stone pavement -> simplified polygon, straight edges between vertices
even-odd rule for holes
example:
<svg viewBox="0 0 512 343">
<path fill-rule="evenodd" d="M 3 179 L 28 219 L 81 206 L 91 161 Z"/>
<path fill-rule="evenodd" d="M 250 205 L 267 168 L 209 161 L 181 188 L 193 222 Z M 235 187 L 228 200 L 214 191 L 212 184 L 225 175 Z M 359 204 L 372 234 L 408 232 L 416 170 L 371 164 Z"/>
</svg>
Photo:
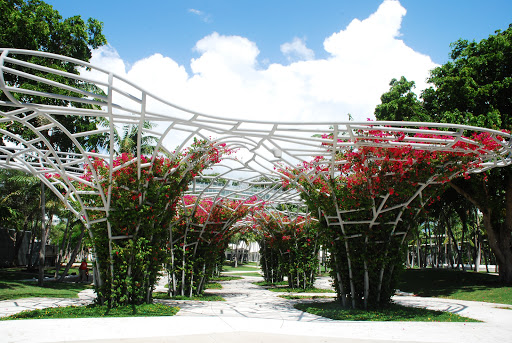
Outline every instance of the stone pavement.
<svg viewBox="0 0 512 343">
<path fill-rule="evenodd" d="M 384 343 L 389 342 L 509 342 L 512 335 L 512 306 L 476 302 L 407 296 L 398 296 L 393 299 L 401 304 L 449 311 L 484 321 L 484 323 L 433 323 L 411 322 L 348 322 L 329 320 L 293 309 L 293 301 L 278 298 L 277 294 L 250 283 L 261 278 L 247 277 L 242 279 L 225 282 L 223 290 L 208 290 L 224 297 L 226 302 L 192 302 L 168 300 L 159 300 L 165 303 L 182 307 L 177 316 L 169 317 L 58 319 L 5 321 L 0 322 L 0 342 L 186 342 L 272 342 L 277 341 L 285 343 L 324 342 Z M 13 303 L 17 302 L 17 307 L 50 306 L 85 303 L 92 301 L 92 291 L 88 290 L 81 293 L 81 299 L 23 299 L 0 302 L 0 314 L 6 315 L 6 311 L 13 311 Z M 319 279 L 320 286 L 328 285 L 327 279 Z"/>
</svg>

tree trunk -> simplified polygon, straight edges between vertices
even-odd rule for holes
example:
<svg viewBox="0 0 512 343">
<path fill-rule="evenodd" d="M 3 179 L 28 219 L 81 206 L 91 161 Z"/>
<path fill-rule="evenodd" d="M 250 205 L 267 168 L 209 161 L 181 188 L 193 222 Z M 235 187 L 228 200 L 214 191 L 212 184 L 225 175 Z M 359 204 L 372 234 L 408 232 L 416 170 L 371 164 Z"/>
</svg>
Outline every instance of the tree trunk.
<svg viewBox="0 0 512 343">
<path fill-rule="evenodd" d="M 450 181 L 450 184 L 455 190 L 471 202 L 482 212 L 483 218 L 483 224 L 487 232 L 489 245 L 496 258 L 499 271 L 500 281 L 507 284 L 512 284 L 512 251 L 511 247 L 512 223 L 512 176 L 510 172 L 505 178 L 505 222 L 500 225 L 493 225 L 498 221 L 494 220 L 494 216 L 500 213 L 495 213 L 489 205 L 491 201 L 479 201 L 464 189 Z M 482 194 L 486 194 L 485 189 Z"/>
<path fill-rule="evenodd" d="M 457 251 L 457 268 L 458 270 L 460 265 L 461 267 L 462 262 L 461 249 L 459 249 L 457 240 L 456 239 L 450 226 L 447 229 L 452 241 L 453 241 L 453 247 L 455 247 Z M 464 267 L 462 264 L 462 269 L 464 272 Z"/>
<path fill-rule="evenodd" d="M 11 262 L 13 266 L 17 266 L 21 265 L 19 257 L 19 252 L 23 243 L 25 239 L 26 232 L 28 231 L 27 228 L 32 219 L 32 215 L 28 215 L 24 220 L 21 231 L 17 231 L 15 235 L 14 244 L 14 251 L 13 258 Z"/>
<path fill-rule="evenodd" d="M 481 236 L 479 231 L 479 227 L 477 227 L 477 231 L 475 234 L 475 243 L 476 255 L 474 265 L 475 263 L 474 271 L 479 272 L 480 265 L 481 261 L 481 254 L 482 250 L 481 241 Z"/>
<path fill-rule="evenodd" d="M 25 231 L 24 230 L 22 231 L 17 231 L 15 235 L 14 244 L 14 252 L 12 261 L 12 265 L 15 266 L 19 266 L 19 259 L 18 257 L 21 246 L 23 243 L 25 235 Z"/>
<path fill-rule="evenodd" d="M 39 269 L 38 276 L 38 285 L 43 287 L 44 283 L 44 279 L 45 259 L 46 244 L 47 236 L 47 231 L 45 225 L 45 189 L 44 184 L 45 183 L 41 182 L 41 212 L 42 216 L 41 223 L 41 236 L 39 254 L 39 259 L 38 257 L 39 262 L 38 269 Z"/>
<path fill-rule="evenodd" d="M 235 268 L 239 267 L 238 266 L 238 242 L 236 243 L 235 252 L 234 267 Z"/>
<path fill-rule="evenodd" d="M 416 248 L 417 261 L 418 267 L 419 268 L 421 269 L 422 265 L 421 264 L 421 243 L 420 232 L 418 232 Z"/>
<path fill-rule="evenodd" d="M 54 278 L 58 278 L 60 269 L 64 254 L 64 246 L 66 243 L 67 236 L 69 231 L 70 223 L 70 218 L 67 218 L 67 221 L 61 244 L 60 244 L 58 256 L 55 268 L 55 271 Z"/>
<path fill-rule="evenodd" d="M 29 248 L 29 254 L 27 263 L 28 269 L 33 269 L 34 265 L 32 262 L 33 260 L 34 248 L 35 244 L 36 232 L 37 229 L 39 224 L 37 218 L 31 229 L 31 240 Z"/>
<path fill-rule="evenodd" d="M 67 274 L 68 274 L 69 270 L 74 262 L 75 262 L 76 257 L 80 248 L 84 234 L 86 229 L 85 225 L 83 225 L 78 241 L 72 253 L 64 271 L 58 280 L 58 282 L 62 282 Z"/>
</svg>

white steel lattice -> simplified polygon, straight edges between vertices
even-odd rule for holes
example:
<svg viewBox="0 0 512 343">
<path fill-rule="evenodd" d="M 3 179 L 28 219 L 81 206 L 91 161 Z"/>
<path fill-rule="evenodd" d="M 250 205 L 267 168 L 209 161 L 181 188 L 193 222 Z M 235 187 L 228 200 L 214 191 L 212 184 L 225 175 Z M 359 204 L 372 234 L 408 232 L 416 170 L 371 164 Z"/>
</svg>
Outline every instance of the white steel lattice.
<svg viewBox="0 0 512 343">
<path fill-rule="evenodd" d="M 129 81 L 88 63 L 62 56 L 41 52 L 2 48 L 0 52 L 0 97 L 0 133 L 5 143 L 0 149 L 0 166 L 28 171 L 46 183 L 77 217 L 81 218 L 87 226 L 94 223 L 89 216 L 89 211 L 103 211 L 107 215 L 110 208 L 110 197 L 103 191 L 96 174 L 89 183 L 80 177 L 87 166 L 92 166 L 92 159 L 98 157 L 112 162 L 115 156 L 114 131 L 126 124 L 138 125 L 136 157 L 128 163 L 136 163 L 139 171 L 150 166 L 160 154 L 172 156 L 190 145 L 195 138 L 223 143 L 239 151 L 213 168 L 216 175 L 199 175 L 186 192 L 200 197 L 243 199 L 254 195 L 273 208 L 279 203 L 302 204 L 297 192 L 294 188 L 282 189 L 279 168 L 286 167 L 293 168 L 318 156 L 323 156 L 319 163 L 329 165 L 327 173 L 334 177 L 338 164 L 334 157 L 337 151 L 363 145 L 390 147 L 407 145 L 416 149 L 444 151 L 461 141 L 478 144 L 463 137 L 466 132 L 487 132 L 501 147 L 498 152 L 479 151 L 483 162 L 479 171 L 490 168 L 506 166 L 512 164 L 510 135 L 496 130 L 449 124 L 402 122 L 326 122 L 312 123 L 290 122 L 267 122 L 216 117 L 188 110 L 151 94 Z M 71 133 L 62 124 L 60 119 L 71 116 L 105 118 L 105 125 L 95 130 Z M 143 135 L 151 135 L 158 138 L 157 148 L 147 164 L 141 161 L 141 143 Z M 80 198 L 85 194 L 75 187 L 75 183 L 86 183 L 96 190 L 87 192 L 100 198 L 102 206 L 94 208 L 86 207 Z M 107 149 L 96 152 L 85 146 L 88 138 L 107 134 L 110 143 Z M 364 224 L 375 225 L 381 213 L 391 209 L 385 209 L 386 195 L 370 211 L 371 215 Z M 73 148 L 69 152 L 58 151 L 51 137 L 57 132 L 64 134 Z M 350 221 L 345 221 L 343 213 L 338 210 L 336 216 L 326 216 L 327 224 L 335 226 L 351 225 Z M 83 73 L 79 74 L 48 67 L 50 60 L 58 60 Z M 407 136 L 401 139 L 378 137 L 379 132 L 402 132 Z M 31 131 L 37 138 L 25 138 L 12 128 L 16 126 Z M 446 138 L 421 138 L 417 133 L 435 134 Z M 155 128 L 144 128 L 145 120 L 157 124 Z M 24 81 L 41 86 L 36 89 L 24 86 Z M 421 196 L 422 188 L 429 185 L 427 180 L 413 197 Z M 78 208 L 70 205 L 70 199 L 83 205 Z M 47 178 L 44 174 L 59 174 L 61 178 Z M 400 210 L 392 223 L 395 227 L 400 219 Z M 78 80 L 72 87 L 63 80 Z M 412 199 L 399 205 L 398 209 L 405 208 Z M 51 101 L 39 102 L 42 97 Z"/>
</svg>

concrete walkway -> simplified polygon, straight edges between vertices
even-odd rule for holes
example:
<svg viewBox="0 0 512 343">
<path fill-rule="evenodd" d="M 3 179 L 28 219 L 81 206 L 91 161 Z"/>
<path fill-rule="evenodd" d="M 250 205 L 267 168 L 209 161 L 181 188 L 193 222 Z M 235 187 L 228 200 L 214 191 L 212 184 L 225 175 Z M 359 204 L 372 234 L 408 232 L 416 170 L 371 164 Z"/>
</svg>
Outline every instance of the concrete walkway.
<svg viewBox="0 0 512 343">
<path fill-rule="evenodd" d="M 484 321 L 484 323 L 433 323 L 411 322 L 343 322 L 331 320 L 298 311 L 293 308 L 294 301 L 279 298 L 277 293 L 268 291 L 251 283 L 262 279 L 255 277 L 246 277 L 243 280 L 224 281 L 222 290 L 208 290 L 224 297 L 226 302 L 199 302 L 164 300 L 159 302 L 182 307 L 177 316 L 168 317 L 57 319 L 5 321 L 0 323 L 0 342 L 227 342 L 275 342 L 343 342 L 365 343 L 376 342 L 465 342 L 508 342 L 512 336 L 512 309 L 499 308 L 512 306 L 476 302 L 406 296 L 398 296 L 393 299 L 400 304 L 448 311 Z M 48 299 L 34 298 L 0 302 L 0 315 L 7 315 L 17 309 L 37 308 L 89 303 L 94 295 L 90 289 L 80 293 L 80 299 Z M 319 279 L 319 287 L 328 285 L 327 279 Z"/>
</svg>

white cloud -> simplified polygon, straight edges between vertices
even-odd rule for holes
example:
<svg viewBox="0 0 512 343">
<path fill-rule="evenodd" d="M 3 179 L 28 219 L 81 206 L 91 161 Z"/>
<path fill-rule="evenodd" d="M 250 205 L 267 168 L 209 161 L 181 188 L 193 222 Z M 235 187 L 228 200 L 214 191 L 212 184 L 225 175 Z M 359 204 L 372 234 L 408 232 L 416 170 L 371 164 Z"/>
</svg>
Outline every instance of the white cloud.
<svg viewBox="0 0 512 343">
<path fill-rule="evenodd" d="M 95 51 L 91 63 L 112 71 L 132 80 L 144 88 L 176 104 L 199 112 L 235 118 L 276 121 L 344 121 L 348 119 L 347 113 L 351 113 L 355 120 L 365 120 L 373 115 L 374 107 L 380 103 L 380 96 L 389 89 L 389 80 L 405 75 L 407 79 L 416 81 L 418 91 L 424 88 L 429 70 L 436 66 L 429 57 L 414 51 L 400 39 L 400 25 L 406 11 L 398 1 L 384 1 L 371 16 L 363 20 L 354 19 L 348 26 L 325 39 L 324 48 L 330 55 L 324 59 L 315 59 L 313 51 L 307 48 L 303 40 L 296 39 L 281 46 L 282 52 L 287 56 L 296 58 L 294 63 L 287 65 L 275 64 L 261 64 L 258 60 L 259 50 L 255 42 L 241 36 L 225 36 L 215 32 L 198 41 L 194 47 L 200 56 L 190 61 L 191 74 L 169 57 L 155 54 L 135 63 L 131 68 L 127 68 L 121 57 L 110 49 L 103 48 Z"/>
<path fill-rule="evenodd" d="M 207 14 L 202 11 L 195 9 L 192 8 L 188 9 L 188 12 L 196 15 L 200 17 L 203 22 L 208 23 L 212 22 L 211 15 Z"/>
<path fill-rule="evenodd" d="M 201 15 L 204 13 L 201 11 L 196 9 L 192 9 L 192 8 L 187 11 L 189 12 L 197 15 Z"/>
<path fill-rule="evenodd" d="M 315 55 L 313 50 L 307 48 L 305 42 L 301 39 L 296 37 L 290 42 L 285 43 L 280 46 L 281 52 L 286 56 L 289 61 L 304 60 L 313 60 Z"/>
</svg>

